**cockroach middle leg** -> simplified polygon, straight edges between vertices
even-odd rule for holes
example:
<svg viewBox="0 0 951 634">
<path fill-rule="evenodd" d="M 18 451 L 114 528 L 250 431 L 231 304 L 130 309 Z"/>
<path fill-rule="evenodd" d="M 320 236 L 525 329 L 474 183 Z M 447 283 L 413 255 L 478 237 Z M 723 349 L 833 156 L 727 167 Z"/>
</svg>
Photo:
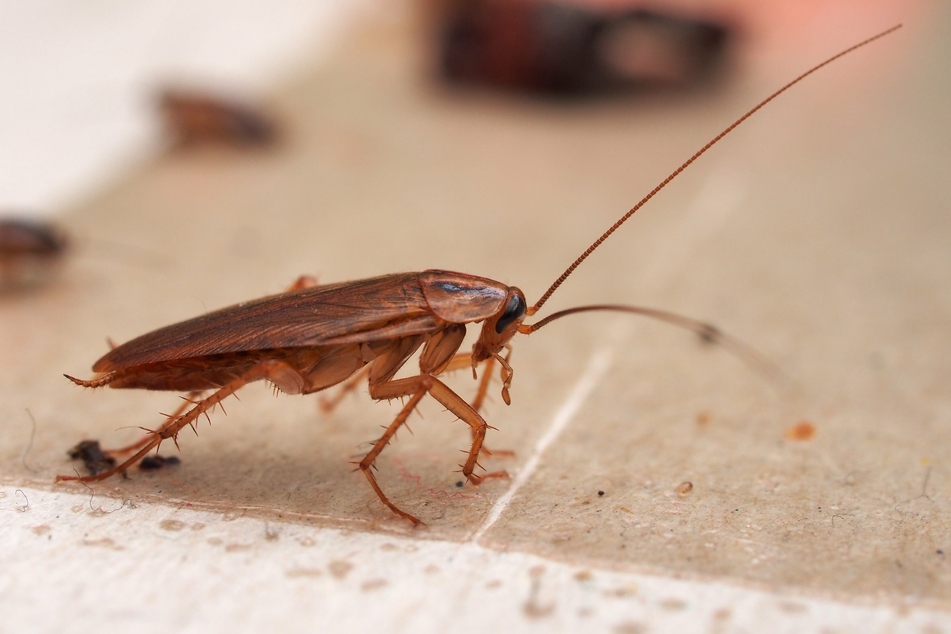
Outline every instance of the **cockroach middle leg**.
<svg viewBox="0 0 951 634">
<path fill-rule="evenodd" d="M 423 388 L 416 392 L 404 406 L 393 422 L 389 425 L 382 435 L 375 443 L 373 447 L 361 460 L 358 465 L 379 498 L 392 512 L 410 521 L 415 525 L 423 524 L 419 519 L 401 510 L 390 501 L 379 485 L 372 471 L 375 467 L 374 463 L 379 455 L 388 444 L 399 429 L 406 421 L 408 417 L 425 395 L 427 390 Z"/>
<path fill-rule="evenodd" d="M 377 400 L 389 399 L 410 396 L 409 400 L 395 420 L 360 463 L 360 467 L 383 502 L 390 508 L 395 508 L 384 495 L 370 472 L 374 462 L 399 428 L 427 392 L 441 404 L 463 421 L 469 425 L 474 436 L 465 463 L 461 465 L 463 474 L 467 480 L 478 486 L 486 478 L 507 477 L 507 473 L 503 471 L 479 475 L 473 472 L 479 464 L 478 460 L 488 427 L 486 422 L 473 407 L 436 377 L 426 374 L 418 376 L 394 380 L 378 384 L 370 384 L 370 396 Z M 406 518 L 407 513 L 396 510 L 397 514 Z M 418 519 L 409 517 L 415 523 L 420 523 Z"/>
</svg>

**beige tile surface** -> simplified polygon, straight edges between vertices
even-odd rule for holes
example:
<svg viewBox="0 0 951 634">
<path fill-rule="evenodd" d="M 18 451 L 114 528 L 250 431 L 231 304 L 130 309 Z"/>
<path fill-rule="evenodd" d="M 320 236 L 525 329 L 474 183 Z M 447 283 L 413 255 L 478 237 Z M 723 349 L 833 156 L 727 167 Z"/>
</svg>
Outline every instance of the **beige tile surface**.
<svg viewBox="0 0 951 634">
<path fill-rule="evenodd" d="M 949 495 L 951 285 L 945 171 L 948 143 L 946 11 L 928 24 L 916 24 L 829 69 L 759 115 L 635 218 L 554 297 L 549 308 L 608 301 L 660 307 L 706 319 L 754 344 L 792 378 L 790 386 L 774 386 L 732 358 L 666 326 L 606 315 L 567 319 L 515 344 L 513 406 L 490 403 L 491 447 L 514 450 L 515 458 L 486 460 L 488 469 L 520 470 L 597 354 L 611 360 L 606 373 L 480 543 L 495 549 L 525 551 L 577 564 L 710 578 L 854 598 L 922 599 L 947 608 L 951 593 Z M 166 156 L 78 207 L 65 221 L 75 233 L 148 249 L 159 257 L 119 259 L 90 246 L 79 252 L 58 284 L 0 301 L 3 435 L 0 441 L 0 482 L 44 487 L 70 467 L 63 452 L 84 436 L 123 444 L 175 405 L 175 394 L 75 389 L 60 374 L 84 374 L 112 337 L 117 342 L 221 306 L 279 291 L 303 272 L 329 282 L 432 266 L 463 271 L 518 285 L 533 299 L 598 233 L 711 135 L 780 82 L 775 67 L 751 68 L 722 91 L 689 101 L 665 99 L 569 107 L 442 91 L 423 81 L 407 29 L 393 25 L 366 33 L 329 64 L 272 98 L 294 130 L 289 144 L 262 156 L 212 151 Z M 381 483 L 395 501 L 430 525 L 416 532 L 389 515 L 348 463 L 398 410 L 358 395 L 324 418 L 314 398 L 274 397 L 264 385 L 252 385 L 194 437 L 183 435 L 180 467 L 95 485 L 96 494 L 284 521 L 407 534 L 415 539 L 466 540 L 510 485 L 503 480 L 457 489 L 456 462 L 469 434 L 432 403 L 379 461 Z M 806 419 L 818 430 L 812 441 L 790 441 L 786 430 Z M 869 33 L 862 30 L 793 67 L 800 68 Z M 465 372 L 453 379 L 461 394 L 474 388 Z M 687 480 L 694 490 L 681 496 L 675 488 Z"/>
</svg>

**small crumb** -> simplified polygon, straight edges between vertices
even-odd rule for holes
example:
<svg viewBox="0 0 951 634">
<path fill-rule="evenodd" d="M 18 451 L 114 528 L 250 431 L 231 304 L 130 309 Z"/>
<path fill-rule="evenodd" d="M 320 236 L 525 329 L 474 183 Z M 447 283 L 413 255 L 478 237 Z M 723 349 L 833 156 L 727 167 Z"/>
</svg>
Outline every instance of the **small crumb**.
<svg viewBox="0 0 951 634">
<path fill-rule="evenodd" d="M 361 584 L 361 590 L 365 592 L 377 590 L 387 586 L 389 582 L 385 579 L 378 578 L 365 581 Z"/>
<path fill-rule="evenodd" d="M 605 491 L 601 490 L 600 489 L 597 493 L 598 496 L 600 497 L 605 495 Z"/>
<path fill-rule="evenodd" d="M 945 554 L 943 553 L 945 552 L 941 549 L 937 549 L 936 552 L 936 554 L 941 555 Z"/>
<path fill-rule="evenodd" d="M 816 429 L 814 424 L 808 421 L 801 421 L 787 429 L 784 435 L 788 440 L 804 441 L 812 439 L 816 433 Z"/>
<path fill-rule="evenodd" d="M 305 577 L 310 578 L 319 577 L 323 574 L 321 570 L 313 568 L 305 568 L 293 568 L 286 571 L 285 575 L 290 578 L 301 578 Z"/>
<path fill-rule="evenodd" d="M 344 579 L 353 568 L 353 564 L 340 560 L 334 560 L 329 563 L 328 566 L 330 573 L 335 579 Z"/>
<path fill-rule="evenodd" d="M 180 459 L 176 456 L 170 456 L 166 457 L 159 455 L 147 456 L 140 461 L 139 468 L 142 471 L 152 471 L 161 469 L 168 466 L 175 466 L 181 463 Z"/>
<path fill-rule="evenodd" d="M 242 552 L 250 550 L 253 547 L 249 544 L 237 543 L 233 543 L 225 545 L 225 552 Z"/>
<path fill-rule="evenodd" d="M 686 495 L 692 492 L 694 485 L 689 481 L 684 481 L 676 487 L 676 492 L 680 495 Z"/>
</svg>

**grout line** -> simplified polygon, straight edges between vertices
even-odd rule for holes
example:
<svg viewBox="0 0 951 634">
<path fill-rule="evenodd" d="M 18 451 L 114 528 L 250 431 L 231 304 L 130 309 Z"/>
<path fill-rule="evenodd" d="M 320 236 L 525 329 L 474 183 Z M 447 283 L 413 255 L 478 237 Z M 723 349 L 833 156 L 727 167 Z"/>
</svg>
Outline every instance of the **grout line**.
<svg viewBox="0 0 951 634">
<path fill-rule="evenodd" d="M 531 455 L 523 467 L 514 478 L 510 487 L 493 505 L 485 521 L 470 537 L 469 543 L 476 543 L 500 517 L 517 492 L 535 472 L 543 454 L 565 429 L 594 389 L 610 365 L 613 357 L 610 347 L 604 347 L 592 356 L 587 367 L 574 387 L 553 418 L 547 430 L 539 439 Z"/>
</svg>

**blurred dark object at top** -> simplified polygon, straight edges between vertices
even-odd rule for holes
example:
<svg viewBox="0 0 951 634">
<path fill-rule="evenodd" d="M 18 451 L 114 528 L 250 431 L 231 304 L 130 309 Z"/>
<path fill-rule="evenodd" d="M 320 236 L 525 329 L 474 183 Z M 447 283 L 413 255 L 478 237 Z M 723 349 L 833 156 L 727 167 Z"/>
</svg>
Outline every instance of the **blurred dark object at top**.
<svg viewBox="0 0 951 634">
<path fill-rule="evenodd" d="M 448 0 L 440 9 L 441 24 L 437 27 L 440 71 L 447 81 L 489 85 L 506 89 L 558 96 L 580 96 L 675 88 L 688 88 L 710 79 L 722 64 L 731 34 L 727 26 L 704 20 L 636 8 L 610 12 L 562 2 L 539 0 Z"/>
<path fill-rule="evenodd" d="M 271 115 L 259 108 L 206 93 L 174 89 L 167 89 L 160 94 L 159 107 L 168 133 L 178 147 L 192 147 L 202 145 L 227 145 L 239 147 L 258 148 L 274 145 L 278 139 L 278 125 Z"/>
<path fill-rule="evenodd" d="M 64 233 L 53 225 L 34 219 L 10 216 L 0 218 L 0 292 L 22 289 L 45 283 L 61 264 L 69 243 Z"/>
</svg>

